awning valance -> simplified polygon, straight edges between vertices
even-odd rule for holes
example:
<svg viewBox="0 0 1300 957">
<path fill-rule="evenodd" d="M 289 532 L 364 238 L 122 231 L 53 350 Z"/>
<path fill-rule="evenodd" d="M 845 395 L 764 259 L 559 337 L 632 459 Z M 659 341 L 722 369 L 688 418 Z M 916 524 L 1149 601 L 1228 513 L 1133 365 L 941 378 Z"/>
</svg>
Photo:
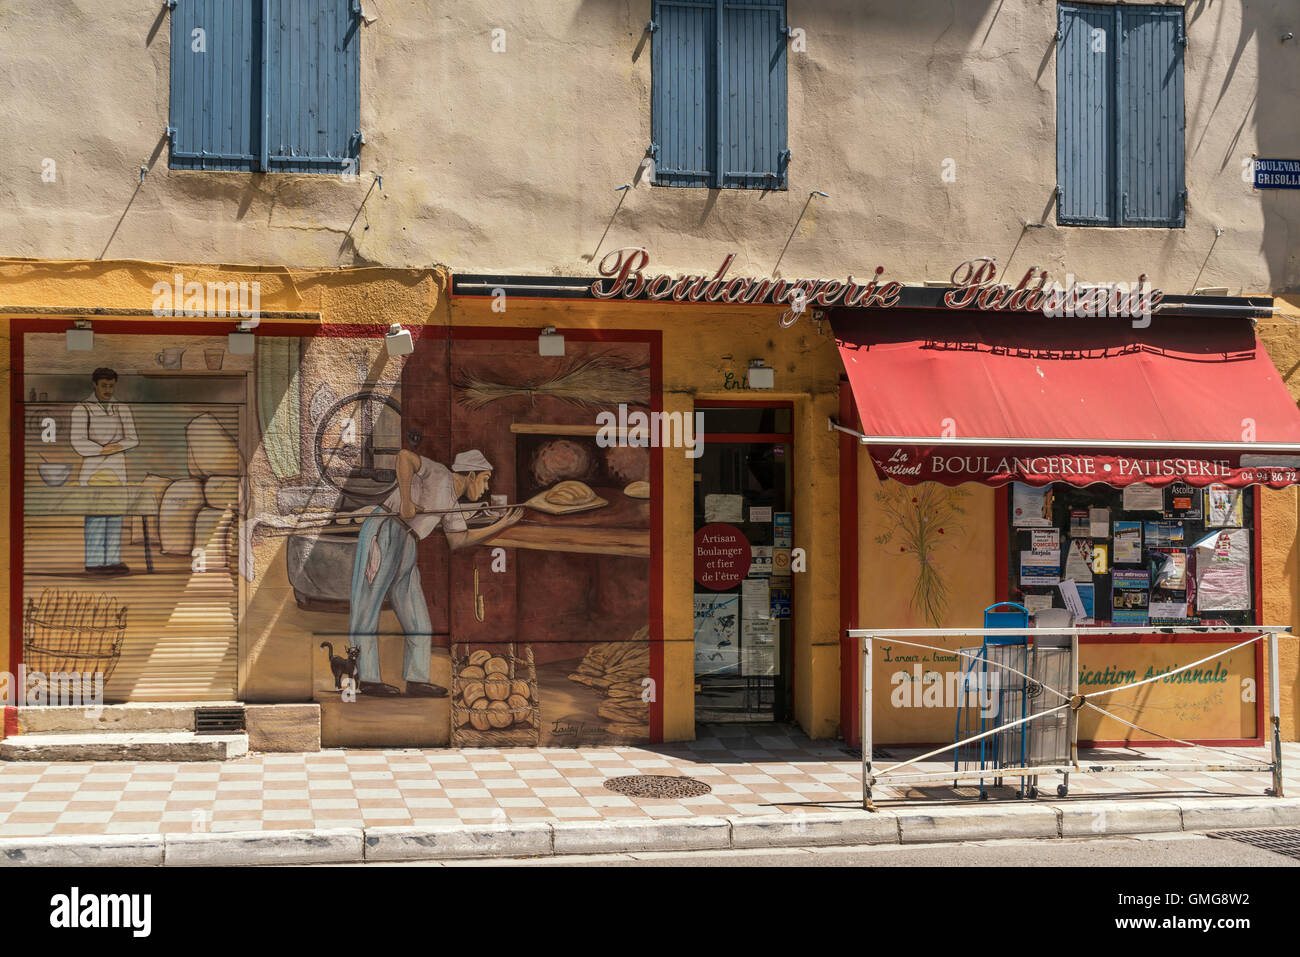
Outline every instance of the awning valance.
<svg viewBox="0 0 1300 957">
<path fill-rule="evenodd" d="M 860 416 L 863 436 L 878 474 L 910 485 L 931 480 L 953 486 L 970 480 L 996 486 L 1010 482 L 1165 486 L 1170 483 L 1285 486 L 1300 483 L 1300 412 L 1248 320 L 1155 317 L 1145 329 L 1121 319 L 1058 319 L 983 313 L 938 316 L 922 312 L 871 312 L 833 311 L 832 323 Z"/>
</svg>

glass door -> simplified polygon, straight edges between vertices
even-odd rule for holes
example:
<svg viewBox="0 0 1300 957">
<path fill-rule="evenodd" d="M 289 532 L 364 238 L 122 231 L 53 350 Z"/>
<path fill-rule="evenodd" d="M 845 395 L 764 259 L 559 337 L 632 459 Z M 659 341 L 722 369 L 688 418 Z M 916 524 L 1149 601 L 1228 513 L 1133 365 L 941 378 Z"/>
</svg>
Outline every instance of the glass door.
<svg viewBox="0 0 1300 957">
<path fill-rule="evenodd" d="M 695 586 L 695 710 L 697 722 L 768 722 L 789 720 L 791 713 L 792 580 L 790 559 L 793 531 L 791 481 L 792 441 L 792 410 L 789 404 L 762 405 L 737 403 L 696 408 L 703 414 L 703 452 L 695 462 L 694 522 L 696 531 Z"/>
</svg>

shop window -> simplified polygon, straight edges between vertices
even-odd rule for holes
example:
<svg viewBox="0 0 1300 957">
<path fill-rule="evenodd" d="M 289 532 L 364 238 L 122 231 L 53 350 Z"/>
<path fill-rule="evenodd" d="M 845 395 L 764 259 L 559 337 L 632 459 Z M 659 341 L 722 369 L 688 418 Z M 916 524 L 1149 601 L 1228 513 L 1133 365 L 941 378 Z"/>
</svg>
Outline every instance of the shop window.
<svg viewBox="0 0 1300 957">
<path fill-rule="evenodd" d="M 1185 176 L 1184 55 L 1186 40 L 1183 7 L 1114 5 L 1059 3 L 1059 41 L 1057 49 L 1057 157 L 1058 222 L 1064 225 L 1184 227 L 1186 206 Z"/>
<path fill-rule="evenodd" d="M 1152 626 L 1169 625 L 1255 625 L 1256 581 L 1255 503 L 1253 491 L 1216 486 L 1199 489 L 1175 482 L 1162 490 L 1136 484 L 1125 489 L 1097 485 L 1081 488 L 1059 483 L 1042 488 L 1014 484 L 1008 492 L 1008 598 L 1034 611 L 1047 607 L 1070 608 L 1077 600 L 1085 612 L 1076 624 Z"/>
<path fill-rule="evenodd" d="M 351 0 L 177 0 L 171 13 L 170 169 L 356 174 L 361 140 L 359 114 L 359 5 Z"/>
<path fill-rule="evenodd" d="M 667 186 L 751 189 L 786 189 L 789 154 L 787 142 L 785 1 L 779 0 L 655 0 L 653 12 L 652 71 L 652 156 L 656 163 L 655 184 Z"/>
</svg>

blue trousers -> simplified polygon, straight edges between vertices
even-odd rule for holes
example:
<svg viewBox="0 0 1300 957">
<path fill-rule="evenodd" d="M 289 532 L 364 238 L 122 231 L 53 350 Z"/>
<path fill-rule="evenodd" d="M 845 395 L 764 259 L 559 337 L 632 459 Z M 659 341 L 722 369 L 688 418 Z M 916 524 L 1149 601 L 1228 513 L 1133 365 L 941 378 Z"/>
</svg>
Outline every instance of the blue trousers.
<svg viewBox="0 0 1300 957">
<path fill-rule="evenodd" d="M 121 543 L 123 520 L 122 516 L 86 516 L 84 522 L 84 540 L 85 566 L 92 568 L 121 564 Z"/>
<path fill-rule="evenodd" d="M 358 677 L 363 682 L 381 682 L 377 635 L 384 597 L 389 599 L 405 635 L 403 677 L 405 681 L 429 682 L 432 629 L 431 619 L 422 589 L 417 560 L 418 539 L 405 523 L 392 516 L 373 516 L 366 519 L 361 528 L 355 559 L 351 593 L 349 630 L 351 645 L 359 648 Z M 372 544 L 378 543 L 381 557 L 372 580 L 367 574 Z"/>
</svg>

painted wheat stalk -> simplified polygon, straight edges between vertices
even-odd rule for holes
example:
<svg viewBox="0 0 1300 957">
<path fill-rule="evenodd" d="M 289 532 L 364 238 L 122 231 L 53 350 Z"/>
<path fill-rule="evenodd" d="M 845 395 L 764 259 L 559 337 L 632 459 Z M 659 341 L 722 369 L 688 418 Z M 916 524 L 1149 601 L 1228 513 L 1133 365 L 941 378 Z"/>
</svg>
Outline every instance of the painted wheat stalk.
<svg viewBox="0 0 1300 957">
<path fill-rule="evenodd" d="M 899 486 L 891 482 L 893 488 L 876 492 L 875 500 L 889 527 L 874 539 L 879 545 L 898 545 L 898 554 L 912 554 L 919 565 L 909 605 L 934 625 L 940 625 L 948 605 L 949 587 L 937 562 L 937 552 L 953 533 L 964 530 L 958 518 L 966 513 L 957 500 L 967 495 L 964 491 L 950 489 L 935 483 L 926 483 L 913 487 Z"/>
<path fill-rule="evenodd" d="M 463 373 L 454 382 L 459 393 L 458 400 L 470 409 L 478 409 L 494 401 L 524 394 L 531 400 L 544 396 L 583 406 L 625 405 L 645 405 L 648 401 L 649 383 L 646 365 L 628 367 L 620 357 L 606 354 L 593 357 L 541 381 L 522 384 L 501 383 L 485 379 L 472 372 Z"/>
</svg>

